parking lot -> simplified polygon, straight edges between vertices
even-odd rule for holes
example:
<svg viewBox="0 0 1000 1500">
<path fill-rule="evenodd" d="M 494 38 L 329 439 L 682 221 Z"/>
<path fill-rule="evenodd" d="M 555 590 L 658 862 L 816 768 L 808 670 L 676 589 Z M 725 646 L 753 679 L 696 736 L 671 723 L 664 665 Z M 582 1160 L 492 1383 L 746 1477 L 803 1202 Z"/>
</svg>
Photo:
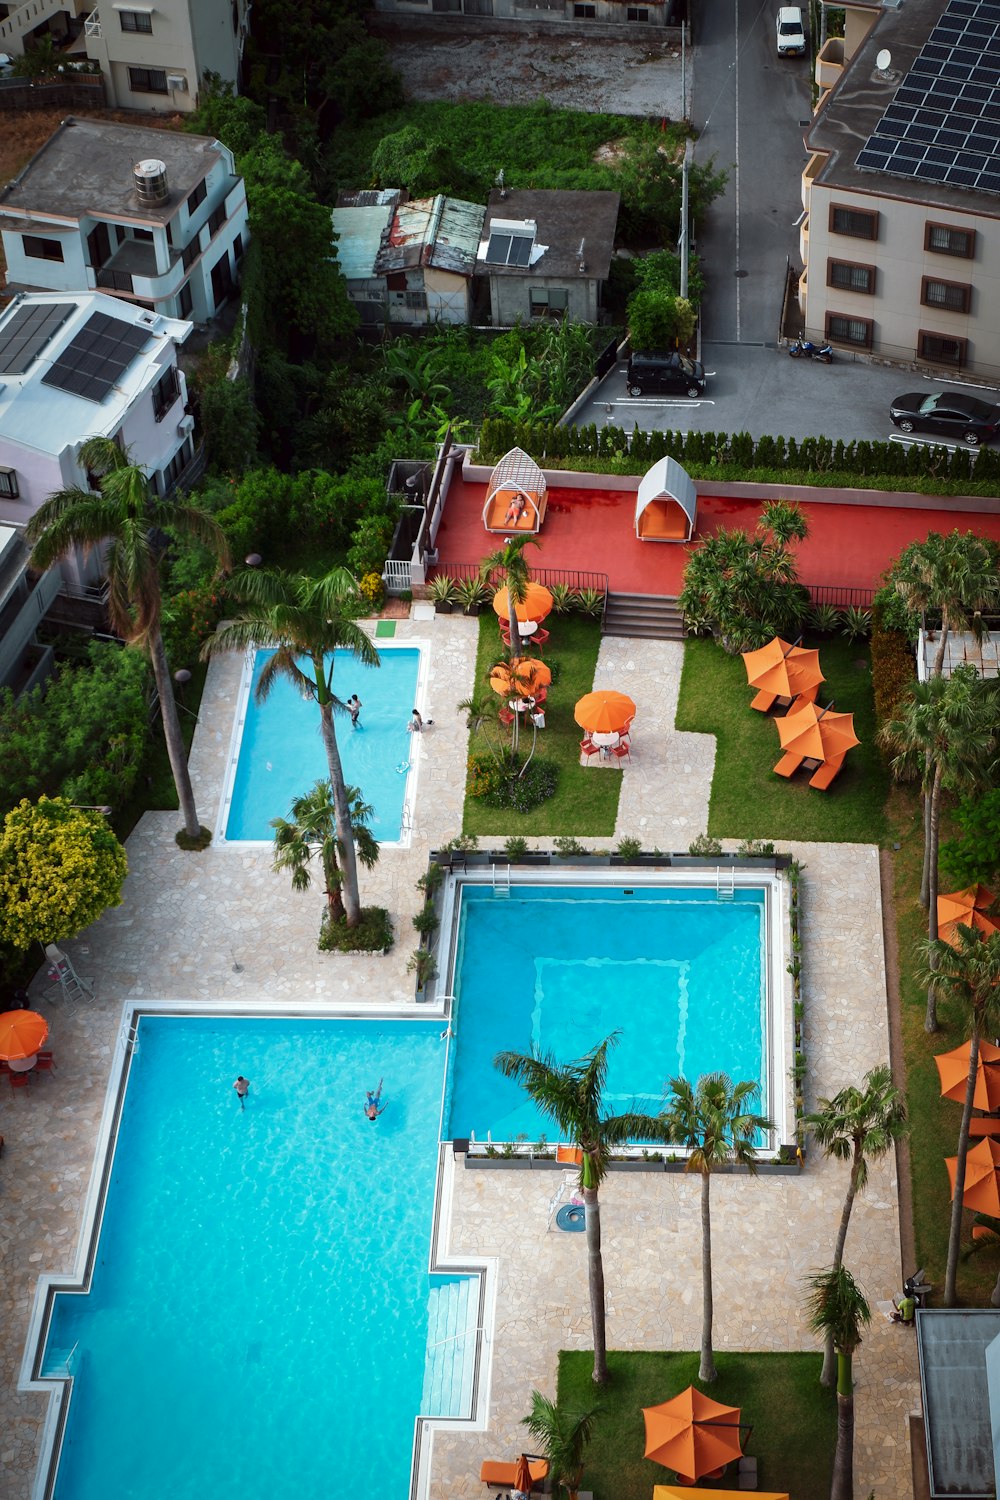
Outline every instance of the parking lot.
<svg viewBox="0 0 1000 1500">
<path fill-rule="evenodd" d="M 886 415 L 891 401 L 904 392 L 961 388 L 988 401 L 1000 401 L 1000 392 L 977 384 L 932 378 L 921 372 L 855 361 L 851 355 L 836 352 L 831 366 L 790 358 L 784 348 L 729 344 L 706 344 L 702 353 L 708 383 L 704 398 L 643 396 L 633 399 L 626 391 L 624 362 L 609 372 L 586 405 L 573 416 L 573 425 L 621 426 L 628 430 L 693 430 L 802 438 L 824 436 L 835 440 L 885 440 L 897 432 Z"/>
</svg>

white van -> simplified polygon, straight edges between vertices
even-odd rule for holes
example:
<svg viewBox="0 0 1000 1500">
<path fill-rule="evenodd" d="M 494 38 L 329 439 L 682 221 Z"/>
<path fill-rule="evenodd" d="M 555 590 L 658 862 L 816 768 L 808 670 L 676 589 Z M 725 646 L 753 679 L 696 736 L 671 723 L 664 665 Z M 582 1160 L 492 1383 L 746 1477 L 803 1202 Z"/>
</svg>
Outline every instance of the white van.
<svg viewBox="0 0 1000 1500">
<path fill-rule="evenodd" d="M 778 55 L 804 55 L 806 50 L 806 44 L 802 10 L 798 7 L 783 7 L 778 10 L 776 20 L 776 42 Z"/>
</svg>

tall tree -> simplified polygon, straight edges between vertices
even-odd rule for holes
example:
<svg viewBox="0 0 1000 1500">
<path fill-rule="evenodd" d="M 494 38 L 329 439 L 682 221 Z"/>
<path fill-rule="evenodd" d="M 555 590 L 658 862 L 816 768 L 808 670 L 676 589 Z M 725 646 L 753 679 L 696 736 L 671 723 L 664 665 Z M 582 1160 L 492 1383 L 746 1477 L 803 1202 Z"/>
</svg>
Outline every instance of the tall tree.
<svg viewBox="0 0 1000 1500">
<path fill-rule="evenodd" d="M 334 723 L 334 713 L 347 711 L 333 689 L 335 649 L 347 649 L 364 665 L 380 666 L 378 651 L 356 620 L 363 607 L 355 580 L 344 568 L 335 568 L 318 579 L 281 570 L 248 569 L 233 577 L 229 592 L 244 605 L 236 619 L 224 622 L 201 650 L 205 658 L 224 650 L 247 650 L 269 646 L 274 648 L 258 679 L 255 695 L 258 702 L 264 702 L 280 678 L 287 678 L 317 706 L 335 806 L 338 849 L 347 926 L 354 927 L 362 920 L 350 796 L 346 787 Z"/>
<path fill-rule="evenodd" d="M 98 810 L 78 808 L 59 798 L 42 797 L 35 805 L 25 799 L 7 813 L 0 831 L 0 941 L 24 949 L 75 936 L 111 906 L 121 905 L 121 891 L 127 871 L 126 853 L 102 814 Z"/>
<path fill-rule="evenodd" d="M 870 1305 L 849 1271 L 842 1266 L 817 1273 L 807 1279 L 811 1289 L 808 1304 L 811 1329 L 825 1337 L 828 1331 L 832 1336 L 838 1359 L 837 1395 L 838 1425 L 830 1500 L 853 1500 L 853 1455 L 854 1433 L 853 1356 L 862 1343 L 861 1330 L 871 1322 Z"/>
<path fill-rule="evenodd" d="M 699 1379 L 708 1383 L 718 1378 L 712 1345 L 713 1305 L 710 1188 L 712 1171 L 734 1162 L 755 1174 L 757 1167 L 755 1136 L 772 1128 L 771 1120 L 751 1110 L 759 1094 L 759 1085 L 751 1080 L 733 1084 L 726 1074 L 720 1072 L 701 1076 L 695 1087 L 684 1077 L 671 1078 L 662 1119 L 665 1138 L 689 1149 L 686 1171 L 701 1174 L 702 1267 L 703 1271 L 703 1315 Z"/>
<path fill-rule="evenodd" d="M 984 936 L 971 926 L 959 925 L 954 946 L 940 939 L 930 940 L 924 945 L 919 980 L 933 985 L 958 1007 L 970 1032 L 969 1068 L 958 1142 L 955 1185 L 951 1214 L 944 1297 L 947 1308 L 955 1305 L 967 1155 L 981 1039 L 984 1033 L 995 1035 L 1000 1028 L 1000 932 Z"/>
<path fill-rule="evenodd" d="M 532 1391 L 532 1411 L 521 1421 L 549 1461 L 549 1481 L 558 1487 L 556 1494 L 566 1493 L 570 1500 L 575 1500 L 583 1477 L 585 1450 L 591 1440 L 595 1423 L 602 1410 L 599 1405 L 582 1412 L 571 1411 L 554 1403 L 537 1390 Z"/>
<path fill-rule="evenodd" d="M 613 1148 L 637 1140 L 661 1139 L 662 1121 L 637 1111 L 613 1116 L 604 1114 L 603 1096 L 607 1075 L 609 1049 L 617 1044 L 620 1033 L 615 1031 L 581 1060 L 560 1065 L 551 1054 L 527 1056 L 510 1051 L 498 1053 L 493 1062 L 503 1075 L 520 1083 L 538 1107 L 555 1121 L 564 1139 L 581 1150 L 580 1186 L 584 1198 L 590 1304 L 594 1343 L 594 1383 L 603 1384 L 609 1380 L 606 1349 L 606 1306 L 602 1252 L 599 1189 L 607 1171 Z"/>
<path fill-rule="evenodd" d="M 292 800 L 290 819 L 278 818 L 271 820 L 274 836 L 274 854 L 272 868 L 275 872 L 291 871 L 293 890 L 305 892 L 311 884 L 310 865 L 313 855 L 318 854 L 322 871 L 330 921 L 342 921 L 345 917 L 339 856 L 335 801 L 329 780 L 319 780 L 309 792 Z M 359 789 L 353 786 L 345 786 L 345 794 L 348 802 L 357 857 L 367 869 L 373 869 L 379 858 L 380 847 L 368 825 L 373 809 L 363 801 Z"/>
<path fill-rule="evenodd" d="M 812 1132 L 817 1143 L 828 1157 L 850 1162 L 848 1185 L 834 1251 L 833 1271 L 842 1266 L 846 1239 L 855 1197 L 867 1186 L 869 1163 L 880 1159 L 893 1149 L 896 1141 L 907 1131 L 907 1112 L 905 1096 L 893 1083 L 890 1067 L 883 1064 L 872 1068 L 864 1077 L 860 1086 L 847 1086 L 831 1098 L 820 1098 L 818 1111 L 803 1117 L 801 1123 Z M 828 1328 L 821 1381 L 825 1386 L 833 1383 L 836 1368 L 833 1334 Z"/>
<path fill-rule="evenodd" d="M 928 939 L 937 939 L 938 855 L 942 790 L 968 790 L 987 781 L 995 764 L 1000 725 L 1000 705 L 995 684 L 984 682 L 971 664 L 957 667 L 950 678 L 934 677 L 915 685 L 898 718 L 883 725 L 879 737 L 895 753 L 890 766 L 897 777 L 919 775 L 926 804 L 924 870 L 928 893 Z M 938 1030 L 935 985 L 929 981 L 925 1028 L 929 1033 Z"/>
<path fill-rule="evenodd" d="M 105 568 L 108 584 L 108 612 L 113 629 L 127 641 L 147 651 L 152 665 L 166 744 L 187 838 L 193 841 L 202 837 L 161 628 L 162 602 L 159 573 L 162 535 L 166 527 L 211 549 L 224 570 L 230 563 L 224 535 L 215 520 L 194 505 L 152 493 L 146 471 L 110 438 L 97 437 L 82 444 L 79 461 L 88 472 L 99 474 L 97 494 L 74 485 L 51 495 L 28 521 L 24 533 L 33 547 L 30 564 L 42 571 L 78 548 L 86 552 L 106 547 Z"/>
<path fill-rule="evenodd" d="M 798 582 L 792 543 L 804 539 L 808 531 L 807 519 L 799 506 L 782 501 L 766 503 L 753 534 L 722 527 L 696 546 L 685 568 L 683 589 L 678 603 L 691 623 L 711 629 L 729 654 L 765 644 L 768 639 L 798 623 L 809 604 L 807 592 Z"/>
</svg>

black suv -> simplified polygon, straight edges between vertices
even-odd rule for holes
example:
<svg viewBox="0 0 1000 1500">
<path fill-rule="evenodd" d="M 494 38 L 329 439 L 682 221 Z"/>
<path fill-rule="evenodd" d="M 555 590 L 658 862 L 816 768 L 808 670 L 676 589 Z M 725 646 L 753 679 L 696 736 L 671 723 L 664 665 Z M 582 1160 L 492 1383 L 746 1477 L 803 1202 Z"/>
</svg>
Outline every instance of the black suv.
<svg viewBox="0 0 1000 1500">
<path fill-rule="evenodd" d="M 626 380 L 629 396 L 666 393 L 684 394 L 690 397 L 700 397 L 705 391 L 705 372 L 701 362 L 691 360 L 677 352 L 633 353 L 629 361 Z"/>
</svg>

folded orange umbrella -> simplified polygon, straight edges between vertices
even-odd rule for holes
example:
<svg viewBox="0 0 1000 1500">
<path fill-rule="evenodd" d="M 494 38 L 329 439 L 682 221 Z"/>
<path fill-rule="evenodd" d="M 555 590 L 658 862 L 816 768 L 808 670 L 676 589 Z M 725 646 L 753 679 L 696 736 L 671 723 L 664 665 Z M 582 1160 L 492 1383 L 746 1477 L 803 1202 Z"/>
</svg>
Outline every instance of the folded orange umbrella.
<svg viewBox="0 0 1000 1500">
<path fill-rule="evenodd" d="M 15 1009 L 0 1015 L 0 1060 L 19 1060 L 34 1056 L 43 1045 L 48 1036 L 48 1026 L 46 1020 L 36 1012 L 24 1009 Z"/>
<path fill-rule="evenodd" d="M 625 694 L 611 690 L 597 690 L 583 696 L 575 705 L 574 716 L 576 723 L 589 732 L 610 733 L 620 732 L 634 718 L 636 706 L 632 699 Z"/>
<path fill-rule="evenodd" d="M 987 915 L 984 909 L 994 904 L 995 898 L 991 891 L 979 883 L 962 891 L 937 896 L 937 917 L 938 935 L 940 939 L 953 945 L 957 942 L 957 928 L 962 925 L 970 927 L 986 936 L 1000 930 L 1000 921 Z"/>
<path fill-rule="evenodd" d="M 852 713 L 838 712 L 820 708 L 813 702 L 775 721 L 782 748 L 807 758 L 827 760 L 843 756 L 847 751 L 860 743 L 854 732 Z"/>
<path fill-rule="evenodd" d="M 740 1432 L 741 1409 L 722 1405 L 691 1386 L 677 1396 L 658 1406 L 643 1409 L 646 1434 L 645 1456 L 693 1481 L 742 1456 Z"/>
<path fill-rule="evenodd" d="M 1000 1143 L 987 1136 L 967 1151 L 965 1181 L 962 1201 L 965 1208 L 994 1217 L 1000 1217 L 1000 1183 L 996 1172 L 1000 1166 Z M 951 1183 L 951 1195 L 954 1199 L 957 1156 L 945 1159 Z"/>
<path fill-rule="evenodd" d="M 989 1112 L 1000 1110 L 1000 1047 L 981 1039 L 978 1051 L 977 1075 L 973 1102 L 976 1109 Z M 970 1042 L 967 1041 L 951 1051 L 935 1056 L 941 1083 L 941 1096 L 964 1104 L 968 1078 L 970 1049 Z"/>
<path fill-rule="evenodd" d="M 537 583 L 529 582 L 526 587 L 524 599 L 520 602 L 515 602 L 515 616 L 520 621 L 539 621 L 545 618 L 552 609 L 553 598 L 549 590 Z M 493 599 L 493 610 L 502 619 L 509 618 L 508 590 L 506 586 L 497 591 Z"/>
</svg>

